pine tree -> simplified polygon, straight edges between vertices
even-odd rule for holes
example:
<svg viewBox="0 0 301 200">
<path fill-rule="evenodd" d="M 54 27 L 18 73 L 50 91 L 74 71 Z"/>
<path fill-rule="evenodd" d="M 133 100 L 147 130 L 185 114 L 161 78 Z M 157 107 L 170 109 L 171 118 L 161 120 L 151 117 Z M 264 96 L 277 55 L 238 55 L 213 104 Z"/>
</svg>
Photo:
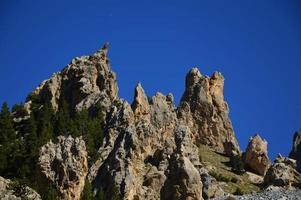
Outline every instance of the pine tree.
<svg viewBox="0 0 301 200">
<path fill-rule="evenodd" d="M 54 122 L 54 112 L 51 105 L 47 104 L 45 104 L 39 111 L 37 114 L 37 133 L 39 140 L 38 144 L 41 146 L 45 144 L 50 140 L 53 139 L 54 135 L 53 120 Z"/>
<path fill-rule="evenodd" d="M 119 192 L 118 188 L 116 186 L 114 187 L 113 187 L 112 191 L 112 195 L 111 200 L 122 200 L 123 199 Z"/>
<path fill-rule="evenodd" d="M 69 107 L 66 101 L 62 101 L 62 103 L 60 103 L 59 109 L 56 115 L 56 119 L 55 130 L 56 135 L 55 136 L 72 134 L 73 133 L 75 128 L 74 127 L 73 122 L 70 115 L 69 108 Z"/>
<path fill-rule="evenodd" d="M 0 163 L 0 175 L 3 175 L 7 173 L 9 174 L 8 170 L 10 165 L 14 162 L 15 156 L 15 152 L 17 151 L 16 146 L 16 135 L 13 124 L 13 120 L 7 103 L 5 101 L 2 106 L 2 107 L 0 115 Z"/>
</svg>

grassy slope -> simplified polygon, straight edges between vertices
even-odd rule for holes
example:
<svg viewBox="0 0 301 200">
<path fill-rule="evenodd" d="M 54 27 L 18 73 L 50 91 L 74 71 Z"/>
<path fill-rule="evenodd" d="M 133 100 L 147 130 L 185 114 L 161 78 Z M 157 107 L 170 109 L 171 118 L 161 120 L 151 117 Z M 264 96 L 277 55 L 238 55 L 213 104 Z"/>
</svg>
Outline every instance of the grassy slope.
<svg viewBox="0 0 301 200">
<path fill-rule="evenodd" d="M 225 184 L 223 184 L 223 188 L 225 192 L 232 193 L 232 194 L 239 188 L 245 193 L 257 192 L 260 191 L 260 188 L 252 183 L 248 180 L 248 176 L 247 174 L 239 175 L 236 174 L 231 171 L 231 166 L 230 168 L 227 164 L 230 160 L 230 158 L 215 152 L 209 148 L 210 147 L 204 145 L 200 145 L 199 148 L 199 154 L 203 164 L 209 168 L 212 166 L 214 170 L 209 171 L 215 173 L 220 174 L 224 177 L 228 178 L 230 180 L 236 179 L 239 180 L 235 183 L 231 181 L 230 181 Z"/>
</svg>

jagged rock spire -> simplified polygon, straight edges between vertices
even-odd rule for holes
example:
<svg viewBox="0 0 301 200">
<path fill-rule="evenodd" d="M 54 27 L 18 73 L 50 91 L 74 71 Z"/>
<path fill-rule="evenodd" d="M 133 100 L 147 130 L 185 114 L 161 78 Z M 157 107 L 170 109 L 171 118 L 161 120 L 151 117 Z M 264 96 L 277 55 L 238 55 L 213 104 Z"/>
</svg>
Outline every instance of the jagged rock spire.
<svg viewBox="0 0 301 200">
<path fill-rule="evenodd" d="M 149 104 L 148 99 L 143 88 L 142 87 L 141 83 L 139 82 L 136 87 L 135 90 L 134 102 L 132 103 L 132 107 L 133 111 L 137 117 L 140 117 L 149 113 L 150 112 L 150 108 Z"/>
<path fill-rule="evenodd" d="M 224 100 L 223 92 L 224 84 L 224 79 L 220 72 L 215 72 L 212 77 L 202 76 L 200 72 L 197 68 L 192 68 L 186 76 L 186 86 L 185 91 L 181 99 L 180 105 L 178 109 L 178 114 L 181 120 L 188 124 L 193 133 L 194 137 L 196 141 L 212 147 L 218 151 L 223 152 L 229 155 L 240 151 L 237 141 L 235 137 L 231 122 L 228 115 L 229 110 L 227 104 Z"/>
</svg>

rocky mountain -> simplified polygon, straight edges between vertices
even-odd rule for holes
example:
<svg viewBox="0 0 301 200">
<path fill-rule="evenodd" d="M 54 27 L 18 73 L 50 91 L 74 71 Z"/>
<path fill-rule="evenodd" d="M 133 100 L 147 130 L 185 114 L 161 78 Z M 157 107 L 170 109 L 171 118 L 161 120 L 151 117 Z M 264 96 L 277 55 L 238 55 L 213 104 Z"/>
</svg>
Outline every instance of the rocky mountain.
<svg viewBox="0 0 301 200">
<path fill-rule="evenodd" d="M 200 74 L 199 68 L 192 68 L 186 76 L 185 89 L 178 107 L 174 102 L 173 94 L 165 95 L 159 92 L 149 99 L 140 82 L 134 89 L 134 101 L 130 103 L 119 97 L 116 75 L 111 68 L 108 56 L 108 44 L 106 44 L 92 56 L 77 57 L 60 72 L 56 73 L 49 79 L 42 82 L 28 97 L 24 105 L 23 117 L 19 117 L 20 108 L 12 114 L 20 140 L 31 147 L 35 137 L 31 137 L 32 132 L 43 138 L 43 134 L 52 133 L 43 141 L 34 143 L 39 146 L 38 151 L 29 150 L 37 182 L 33 187 L 46 199 L 55 198 L 44 195 L 51 187 L 57 194 L 59 199 L 126 199 L 130 200 L 149 199 L 194 199 L 227 198 L 230 193 L 241 194 L 239 185 L 248 185 L 248 192 L 257 191 L 269 186 L 299 187 L 301 180 L 295 160 L 281 157 L 273 163 L 269 160 L 267 152 L 267 142 L 258 135 L 250 139 L 246 152 L 242 153 L 238 144 L 229 115 L 229 108 L 224 98 L 224 78 L 221 73 L 215 71 L 211 77 Z M 298 160 L 300 137 L 296 134 L 291 157 Z M 7 187 L 8 180 L 3 179 L 1 189 L 8 195 L 14 195 L 13 190 Z M 31 123 L 30 118 L 34 118 L 38 123 L 37 128 Z M 51 126 L 51 119 L 58 128 Z M 38 194 L 32 199 L 41 199 Z"/>
</svg>

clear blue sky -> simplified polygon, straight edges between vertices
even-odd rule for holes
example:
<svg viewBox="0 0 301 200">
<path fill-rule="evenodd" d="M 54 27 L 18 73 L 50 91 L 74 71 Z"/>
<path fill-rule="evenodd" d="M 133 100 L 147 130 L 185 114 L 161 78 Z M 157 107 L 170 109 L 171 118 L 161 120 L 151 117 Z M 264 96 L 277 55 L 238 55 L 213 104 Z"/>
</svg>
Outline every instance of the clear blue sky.
<svg viewBox="0 0 301 200">
<path fill-rule="evenodd" d="M 185 75 L 191 67 L 198 66 L 203 74 L 211 75 L 215 71 L 221 71 L 226 78 L 225 97 L 230 107 L 230 114 L 237 137 L 243 150 L 252 134 L 259 133 L 269 142 L 269 151 L 272 158 L 279 152 L 286 155 L 290 151 L 294 131 L 301 127 L 301 2 L 297 0 L 235 0 L 223 0 L 155 1 L 151 0 L 123 1 L 106 0 L 90 1 L 61 0 L 57 1 L 23 0 L 0 0 L 0 103 L 6 100 L 10 105 L 24 101 L 26 95 L 36 87 L 39 83 L 67 65 L 73 57 L 93 53 L 106 41 L 110 42 L 110 56 L 113 68 L 117 75 L 121 97 L 132 102 L 136 82 L 141 81 L 148 95 L 153 95 L 157 90 L 166 94 L 172 92 L 178 102 L 184 90 Z"/>
</svg>

